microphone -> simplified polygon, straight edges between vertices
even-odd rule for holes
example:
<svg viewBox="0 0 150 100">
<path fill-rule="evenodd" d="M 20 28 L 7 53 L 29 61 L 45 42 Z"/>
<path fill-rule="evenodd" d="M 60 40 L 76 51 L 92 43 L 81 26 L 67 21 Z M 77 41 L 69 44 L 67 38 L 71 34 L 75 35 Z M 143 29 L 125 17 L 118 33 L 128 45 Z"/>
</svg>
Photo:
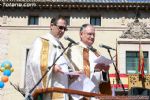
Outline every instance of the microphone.
<svg viewBox="0 0 150 100">
<path fill-rule="evenodd" d="M 65 36 L 64 39 L 69 41 L 74 44 L 79 44 L 67 36 Z"/>
<path fill-rule="evenodd" d="M 91 46 L 92 47 L 89 47 L 87 48 L 94 52 L 98 51 L 97 50 Z"/>
<path fill-rule="evenodd" d="M 106 49 L 116 50 L 115 49 L 109 46 L 107 46 L 102 44 L 98 46 Z"/>
</svg>

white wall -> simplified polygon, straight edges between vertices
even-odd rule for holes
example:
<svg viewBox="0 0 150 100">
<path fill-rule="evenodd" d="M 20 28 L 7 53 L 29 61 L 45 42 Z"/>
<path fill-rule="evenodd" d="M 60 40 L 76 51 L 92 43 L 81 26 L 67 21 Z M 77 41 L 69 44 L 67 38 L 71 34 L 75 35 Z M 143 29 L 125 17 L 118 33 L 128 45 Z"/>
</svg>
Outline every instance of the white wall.
<svg viewBox="0 0 150 100">
<path fill-rule="evenodd" d="M 133 19 L 135 15 L 134 11 L 130 11 L 126 10 L 127 11 L 105 10 L 76 10 L 67 10 L 69 11 L 61 10 L 30 10 L 22 10 L 9 9 L 1 11 L 0 9 L 0 25 L 1 25 L 0 29 L 6 29 L 8 32 L 8 38 L 7 36 L 8 44 L 8 53 L 6 57 L 13 63 L 14 71 L 10 77 L 11 81 L 18 84 L 23 84 L 21 83 L 23 72 L 23 70 L 25 66 L 25 58 L 26 48 L 30 47 L 34 39 L 38 36 L 46 33 L 49 32 L 49 24 L 50 20 L 53 16 L 60 15 L 66 15 L 71 16 L 70 26 L 69 27 L 69 31 L 67 31 L 65 35 L 67 35 L 77 41 L 79 41 L 79 28 L 82 24 L 89 23 L 90 21 L 90 15 L 94 16 L 95 15 L 101 15 L 102 20 L 102 26 L 96 26 L 96 38 L 94 46 L 100 51 L 102 55 L 104 55 L 109 58 L 109 56 L 107 50 L 98 47 L 98 45 L 102 43 L 106 45 L 110 46 L 114 48 L 116 47 L 116 40 L 123 32 L 126 28 L 128 23 L 134 21 L 134 19 Z M 0 99 L 3 100 L 7 99 L 8 100 L 12 100 L 12 98 L 15 100 L 23 100 L 23 97 L 8 84 L 10 83 L 5 83 L 7 84 L 3 90 L 0 90 L 1 96 L 0 94 Z M 137 45 L 133 44 L 127 45 L 129 44 L 120 44 L 119 47 L 119 65 L 123 68 L 119 68 L 121 69 L 121 73 L 125 73 L 125 51 L 128 50 L 137 50 Z M 28 19 L 28 15 L 33 15 L 39 15 L 39 25 L 37 26 L 29 26 L 27 25 Z M 148 12 L 144 12 L 143 10 L 142 14 L 143 18 L 139 20 L 143 22 L 144 22 L 149 26 L 150 21 L 149 19 L 150 13 Z M 148 45 L 144 45 L 143 50 L 149 51 L 149 47 Z M 114 69 L 112 66 L 110 72 L 114 74 Z M 66 46 L 67 45 L 67 41 L 66 41 L 62 39 L 62 40 Z M 111 52 L 114 57 L 116 52 L 112 51 Z M 149 52 L 149 56 L 150 58 L 150 54 Z"/>
</svg>

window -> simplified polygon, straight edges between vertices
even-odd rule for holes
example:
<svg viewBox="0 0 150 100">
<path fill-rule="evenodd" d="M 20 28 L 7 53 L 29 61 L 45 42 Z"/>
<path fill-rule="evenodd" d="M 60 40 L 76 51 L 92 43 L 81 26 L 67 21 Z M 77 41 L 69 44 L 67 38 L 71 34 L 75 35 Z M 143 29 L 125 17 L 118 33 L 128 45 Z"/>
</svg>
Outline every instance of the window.
<svg viewBox="0 0 150 100">
<path fill-rule="evenodd" d="M 91 16 L 90 19 L 90 24 L 92 25 L 96 25 L 101 26 L 101 17 L 99 16 Z"/>
<path fill-rule="evenodd" d="M 133 73 L 131 74 L 136 73 L 138 72 L 138 67 L 139 55 L 139 51 L 126 51 L 126 70 L 128 74 L 129 74 Z M 147 73 L 148 73 L 148 52 L 146 51 L 143 52 L 144 56 L 144 72 Z"/>
<path fill-rule="evenodd" d="M 28 25 L 38 25 L 39 21 L 39 16 L 29 16 L 28 19 Z"/>
</svg>

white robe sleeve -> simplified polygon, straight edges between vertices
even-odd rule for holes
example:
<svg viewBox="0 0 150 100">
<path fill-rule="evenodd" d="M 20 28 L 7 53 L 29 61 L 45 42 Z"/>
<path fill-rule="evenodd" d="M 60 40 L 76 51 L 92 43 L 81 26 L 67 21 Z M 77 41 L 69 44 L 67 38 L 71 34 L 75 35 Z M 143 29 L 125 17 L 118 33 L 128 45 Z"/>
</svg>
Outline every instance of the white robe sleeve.
<svg viewBox="0 0 150 100">
<path fill-rule="evenodd" d="M 34 42 L 31 49 L 30 49 L 27 60 L 25 71 L 25 85 L 26 93 L 28 93 L 34 86 L 40 78 L 41 77 L 40 64 L 40 57 L 42 45 L 41 39 L 39 38 L 37 38 Z M 39 84 L 38 87 L 42 87 L 42 84 Z"/>
</svg>

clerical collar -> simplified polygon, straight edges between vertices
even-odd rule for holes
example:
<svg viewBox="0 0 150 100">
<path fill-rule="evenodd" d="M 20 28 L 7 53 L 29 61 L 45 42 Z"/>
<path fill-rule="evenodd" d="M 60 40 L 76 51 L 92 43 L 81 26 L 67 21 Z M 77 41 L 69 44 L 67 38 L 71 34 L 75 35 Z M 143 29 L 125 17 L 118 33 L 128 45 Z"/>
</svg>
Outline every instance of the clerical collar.
<svg viewBox="0 0 150 100">
<path fill-rule="evenodd" d="M 84 48 L 88 48 L 88 46 L 81 41 L 80 40 L 80 45 Z"/>
</svg>

